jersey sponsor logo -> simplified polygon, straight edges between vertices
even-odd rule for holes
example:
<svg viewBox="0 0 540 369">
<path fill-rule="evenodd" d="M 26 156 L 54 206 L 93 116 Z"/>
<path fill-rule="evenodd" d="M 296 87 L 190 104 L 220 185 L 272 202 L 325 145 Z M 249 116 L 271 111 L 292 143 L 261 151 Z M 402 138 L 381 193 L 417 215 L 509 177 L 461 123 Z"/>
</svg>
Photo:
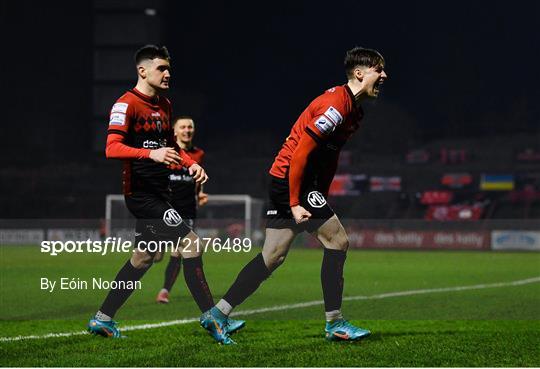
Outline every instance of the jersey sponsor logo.
<svg viewBox="0 0 540 369">
<path fill-rule="evenodd" d="M 125 114 L 127 113 L 128 105 L 127 103 L 115 103 L 112 108 L 111 111 L 111 113 L 121 113 Z"/>
<path fill-rule="evenodd" d="M 158 141 L 150 140 L 145 140 L 143 143 L 143 148 L 154 149 L 163 148 L 161 147 L 166 147 L 167 141 L 166 143 L 166 139 L 162 139 Z"/>
<path fill-rule="evenodd" d="M 159 117 L 160 115 L 160 113 L 158 112 L 155 112 L 151 113 L 151 116 L 155 116 Z"/>
<path fill-rule="evenodd" d="M 175 227 L 179 226 L 182 222 L 182 219 L 179 213 L 174 209 L 169 209 L 164 213 L 163 218 L 163 222 L 164 220 L 165 224 L 171 227 Z"/>
<path fill-rule="evenodd" d="M 335 124 L 330 120 L 324 116 L 320 116 L 315 123 L 315 125 L 320 132 L 327 135 L 334 131 L 335 129 Z"/>
<path fill-rule="evenodd" d="M 126 115 L 123 113 L 118 113 L 112 112 L 110 116 L 109 126 L 110 125 L 124 126 L 125 125 Z"/>
<path fill-rule="evenodd" d="M 191 176 L 187 174 L 179 174 L 181 175 L 170 174 L 169 177 L 170 180 L 176 182 L 184 182 L 189 183 L 194 182 L 194 178 Z"/>
<path fill-rule="evenodd" d="M 310 205 L 315 208 L 320 208 L 326 205 L 326 200 L 322 194 L 320 192 L 316 191 L 312 191 L 307 195 L 307 200 Z"/>
<path fill-rule="evenodd" d="M 326 91 L 333 93 L 331 92 L 335 92 L 336 88 L 334 87 L 329 89 Z"/>
<path fill-rule="evenodd" d="M 145 140 L 143 143 L 143 148 L 156 149 L 159 147 L 159 143 L 157 141 L 149 140 Z"/>
<path fill-rule="evenodd" d="M 333 122 L 336 126 L 342 123 L 343 118 L 339 111 L 335 108 L 332 106 L 331 106 L 325 111 L 324 115 Z"/>
</svg>

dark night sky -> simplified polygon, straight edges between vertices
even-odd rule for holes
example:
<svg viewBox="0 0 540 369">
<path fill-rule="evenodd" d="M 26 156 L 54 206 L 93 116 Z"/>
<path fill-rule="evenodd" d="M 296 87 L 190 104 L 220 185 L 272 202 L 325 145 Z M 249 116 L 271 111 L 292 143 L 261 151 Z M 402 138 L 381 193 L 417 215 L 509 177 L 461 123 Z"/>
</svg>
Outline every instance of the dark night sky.
<svg viewBox="0 0 540 369">
<path fill-rule="evenodd" d="M 291 1 L 285 3 L 165 1 L 164 43 L 170 48 L 173 57 L 174 77 L 171 94 L 176 112 L 190 113 L 203 122 L 205 128 L 199 135 L 200 140 L 211 139 L 211 135 L 231 132 L 238 135 L 260 132 L 282 137 L 308 102 L 327 88 L 345 82 L 342 65 L 344 52 L 355 45 L 376 48 L 386 57 L 389 78 L 379 102 L 372 107 L 375 113 L 387 112 L 388 119 L 397 122 L 411 120 L 413 136 L 426 139 L 467 135 L 471 136 L 522 131 L 536 131 L 540 120 L 538 83 L 540 59 L 540 43 L 537 23 L 540 13 L 540 2 L 498 1 L 488 3 L 456 1 L 444 3 L 435 2 Z M 42 158 L 55 151 L 70 150 L 74 153 L 91 151 L 92 132 L 89 128 L 92 114 L 92 1 L 80 1 L 67 8 L 64 3 L 27 3 L 23 2 L 2 2 L 2 24 L 9 57 L 3 57 L 5 89 L 10 107 L 19 112 L 18 124 L 7 128 L 8 133 L 29 126 L 24 143 L 44 150 Z M 9 141 L 14 148 L 21 144 Z"/>
<path fill-rule="evenodd" d="M 367 106 L 365 125 L 353 144 L 360 150 L 385 155 L 401 155 L 405 149 L 443 138 L 500 136 L 523 131 L 538 135 L 540 119 L 539 84 L 540 47 L 538 25 L 540 2 L 506 1 L 497 0 L 489 3 L 455 1 L 443 3 L 435 2 L 290 1 L 285 3 L 271 2 L 213 2 L 162 0 L 163 40 L 173 55 L 173 76 L 171 96 L 176 113 L 192 114 L 198 123 L 197 144 L 227 161 L 246 158 L 245 170 L 256 170 L 251 176 L 259 176 L 289 131 L 293 122 L 310 101 L 327 88 L 345 82 L 342 62 L 345 51 L 356 45 L 378 49 L 386 58 L 389 77 L 379 100 Z M 4 48 L 2 55 L 2 96 L 6 106 L 2 137 L 4 155 L 0 156 L 2 170 L 14 179 L 3 182 L 2 208 L 10 214 L 24 217 L 54 216 L 100 214 L 103 194 L 119 191 L 118 164 L 105 160 L 103 153 L 106 117 L 103 118 L 103 132 L 93 113 L 94 24 L 93 1 L 61 2 L 32 2 L 22 1 L 1 1 L 0 15 Z M 13 191 L 42 206 L 22 207 Z M 209 172 L 219 173 L 223 164 L 218 159 Z M 219 191 L 238 191 L 235 187 Z M 60 202 L 58 193 L 65 195 Z"/>
<path fill-rule="evenodd" d="M 379 104 L 382 108 L 389 104 L 413 117 L 423 137 L 461 136 L 534 129 L 539 123 L 538 91 L 540 56 L 539 33 L 535 22 L 540 14 L 538 2 L 526 5 L 497 1 L 487 4 L 468 2 L 410 2 L 382 3 L 354 1 L 300 2 L 295 1 L 288 4 L 245 6 L 172 5 L 169 14 L 183 14 L 170 23 L 167 41 L 176 57 L 177 83 L 188 89 L 210 91 L 206 117 L 214 123 L 236 117 L 236 126 L 247 128 L 256 125 L 284 125 L 285 130 L 310 100 L 327 87 L 344 82 L 342 63 L 344 51 L 355 45 L 376 48 L 386 56 L 389 79 Z"/>
</svg>

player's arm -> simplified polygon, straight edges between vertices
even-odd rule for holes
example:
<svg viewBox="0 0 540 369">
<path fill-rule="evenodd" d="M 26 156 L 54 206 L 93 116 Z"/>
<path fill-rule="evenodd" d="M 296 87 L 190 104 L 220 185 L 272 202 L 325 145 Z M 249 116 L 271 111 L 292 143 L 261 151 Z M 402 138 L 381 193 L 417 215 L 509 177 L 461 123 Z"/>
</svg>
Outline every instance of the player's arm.
<svg viewBox="0 0 540 369">
<path fill-rule="evenodd" d="M 317 147 L 318 143 L 312 136 L 306 132 L 301 137 L 297 147 L 291 159 L 289 171 L 289 182 L 290 208 L 300 204 L 300 195 L 301 187 L 304 177 L 304 175 L 310 155 Z"/>
<path fill-rule="evenodd" d="M 290 206 L 296 223 L 301 223 L 306 221 L 311 217 L 311 213 L 300 205 L 300 197 L 301 187 L 309 158 L 312 152 L 317 148 L 319 140 L 314 138 L 312 134 L 307 130 L 301 137 L 297 147 L 291 159 L 289 171 L 289 186 Z"/>
<path fill-rule="evenodd" d="M 151 159 L 156 162 L 167 164 L 178 164 L 180 161 L 180 157 L 173 148 L 167 147 L 153 150 L 142 148 L 135 148 L 125 144 L 125 135 L 109 130 L 106 147 L 106 157 L 109 159 L 127 159 L 136 160 Z"/>
<path fill-rule="evenodd" d="M 204 192 L 202 184 L 197 184 L 196 191 L 197 196 L 197 200 L 198 206 L 203 206 L 207 204 L 208 202 L 208 194 Z"/>
<path fill-rule="evenodd" d="M 188 168 L 189 174 L 193 176 L 194 179 L 197 184 L 204 184 L 209 178 L 204 169 L 194 160 L 182 149 L 177 146 L 179 156 L 181 160 L 181 165 Z"/>
<path fill-rule="evenodd" d="M 109 129 L 107 139 L 106 148 L 105 152 L 108 159 L 131 159 L 140 160 L 149 158 L 150 153 L 150 149 L 139 148 L 134 148 L 129 146 L 124 143 L 124 138 L 123 131 L 121 134 Z"/>
<path fill-rule="evenodd" d="M 203 184 L 200 183 L 196 183 L 196 187 L 195 190 L 198 206 L 203 206 L 207 204 L 208 200 L 208 194 L 204 192 Z M 204 151 L 201 150 L 201 152 L 200 156 L 198 160 L 199 165 L 202 165 L 204 156 L 205 155 Z"/>
<path fill-rule="evenodd" d="M 108 130 L 108 134 L 105 152 L 107 158 L 114 159 L 142 160 L 147 159 L 151 159 L 159 163 L 169 164 L 173 163 L 177 164 L 180 159 L 178 155 L 173 148 L 161 148 L 156 150 L 152 150 L 143 148 L 135 148 L 126 144 L 126 138 L 129 130 L 129 126 L 133 113 L 132 107 L 128 102 L 117 101 L 113 106 L 111 110 Z"/>
<path fill-rule="evenodd" d="M 341 124 L 343 120 L 343 112 L 347 111 L 342 101 L 334 96 L 322 102 L 319 108 L 321 113 L 307 125 L 298 145 L 291 160 L 289 172 L 290 205 L 293 216 L 296 222 L 300 223 L 308 220 L 311 214 L 300 205 L 300 192 L 305 170 L 311 153 L 330 136 L 337 126 Z M 336 173 L 334 168 L 333 173 Z"/>
</svg>

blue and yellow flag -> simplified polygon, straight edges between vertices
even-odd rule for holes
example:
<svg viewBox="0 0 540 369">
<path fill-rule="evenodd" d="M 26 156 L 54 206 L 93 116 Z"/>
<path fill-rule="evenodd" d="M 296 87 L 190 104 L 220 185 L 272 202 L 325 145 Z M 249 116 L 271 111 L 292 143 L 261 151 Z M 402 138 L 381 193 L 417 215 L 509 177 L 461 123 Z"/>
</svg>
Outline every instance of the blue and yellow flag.
<svg viewBox="0 0 540 369">
<path fill-rule="evenodd" d="M 480 189 L 486 191 L 509 191 L 514 189 L 514 176 L 511 174 L 502 174 L 496 175 L 486 174 L 482 174 L 480 182 Z"/>
</svg>

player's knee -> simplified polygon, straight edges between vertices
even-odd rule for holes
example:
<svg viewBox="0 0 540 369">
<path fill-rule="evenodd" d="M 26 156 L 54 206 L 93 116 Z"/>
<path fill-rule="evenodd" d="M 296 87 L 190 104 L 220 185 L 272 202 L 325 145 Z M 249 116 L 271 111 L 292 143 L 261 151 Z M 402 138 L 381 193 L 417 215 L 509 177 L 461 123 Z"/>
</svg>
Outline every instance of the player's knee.
<svg viewBox="0 0 540 369">
<path fill-rule="evenodd" d="M 339 250 L 346 251 L 348 250 L 349 246 L 349 239 L 347 234 L 344 234 L 342 238 L 339 240 L 338 245 Z"/>
<path fill-rule="evenodd" d="M 266 265 L 271 272 L 273 271 L 281 265 L 285 260 L 287 253 L 279 250 L 273 250 L 270 252 L 263 252 L 263 257 Z"/>
<path fill-rule="evenodd" d="M 153 255 L 149 254 L 150 253 L 137 251 L 135 252 L 134 252 L 130 260 L 132 265 L 137 269 L 145 269 L 150 267 L 153 263 Z"/>
<path fill-rule="evenodd" d="M 159 262 L 163 259 L 164 253 L 165 252 L 159 251 L 155 253 L 153 258 L 153 262 L 155 262 L 155 263 Z"/>
<path fill-rule="evenodd" d="M 349 240 L 348 236 L 345 231 L 341 232 L 337 232 L 333 234 L 326 235 L 320 239 L 324 246 L 325 247 L 330 249 L 334 249 L 338 250 L 347 251 L 349 244 Z"/>
<path fill-rule="evenodd" d="M 274 258 L 273 265 L 273 269 L 277 268 L 278 267 L 283 264 L 286 258 L 286 255 L 278 255 L 278 256 Z"/>
<path fill-rule="evenodd" d="M 335 247 L 333 248 L 340 250 L 345 251 L 348 249 L 349 245 L 349 239 L 347 234 L 343 231 L 344 232 L 339 232 L 335 235 L 332 238 L 331 244 Z"/>
</svg>

